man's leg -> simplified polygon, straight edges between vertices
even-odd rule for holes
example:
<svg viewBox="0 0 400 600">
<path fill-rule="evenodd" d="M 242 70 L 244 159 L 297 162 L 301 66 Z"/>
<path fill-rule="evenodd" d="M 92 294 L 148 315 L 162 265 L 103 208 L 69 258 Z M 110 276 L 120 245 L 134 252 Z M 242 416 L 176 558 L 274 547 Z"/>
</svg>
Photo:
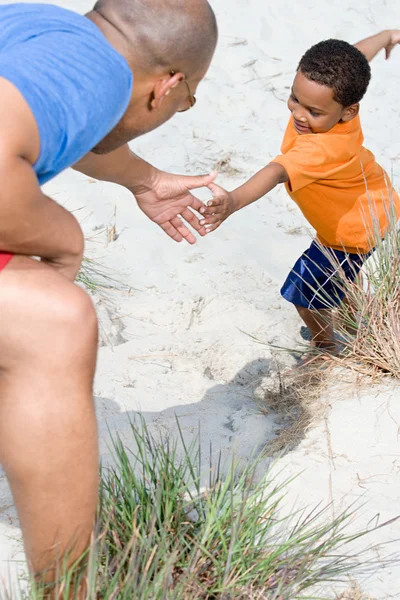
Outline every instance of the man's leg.
<svg viewBox="0 0 400 600">
<path fill-rule="evenodd" d="M 303 321 L 310 331 L 312 336 L 312 343 L 319 349 L 331 352 L 337 352 L 337 345 L 334 336 L 334 332 L 332 320 L 332 311 L 327 309 L 319 310 L 321 311 L 310 310 L 301 306 L 295 305 L 298 312 Z"/>
<path fill-rule="evenodd" d="M 80 555 L 88 543 L 94 520 L 98 487 L 98 462 L 97 433 L 92 394 L 97 346 L 97 320 L 90 298 L 80 289 L 51 267 L 23 257 L 14 257 L 5 269 L 0 272 L 0 459 L 9 481 L 20 520 L 28 562 L 35 573 L 54 567 L 54 563 L 68 548 L 72 549 L 71 560 Z"/>
</svg>

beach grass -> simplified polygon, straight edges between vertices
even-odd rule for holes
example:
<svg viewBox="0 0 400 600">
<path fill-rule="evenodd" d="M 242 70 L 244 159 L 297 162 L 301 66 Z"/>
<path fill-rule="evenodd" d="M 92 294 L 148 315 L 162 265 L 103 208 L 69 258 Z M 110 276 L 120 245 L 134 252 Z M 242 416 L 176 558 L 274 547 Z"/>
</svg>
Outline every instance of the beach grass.
<svg viewBox="0 0 400 600">
<path fill-rule="evenodd" d="M 386 374 L 398 379 L 400 378 L 400 234 L 393 202 L 387 208 L 388 231 L 383 239 L 377 219 L 372 216 L 373 230 L 368 232 L 375 250 L 364 264 L 360 275 L 352 282 L 345 278 L 340 266 L 330 253 L 323 249 L 330 261 L 332 267 L 336 272 L 335 278 L 338 286 L 345 294 L 345 301 L 341 302 L 335 311 L 334 319 L 336 332 L 342 346 L 341 363 L 350 367 L 356 371 L 375 377 Z"/>
<path fill-rule="evenodd" d="M 97 261 L 86 256 L 85 256 L 82 261 L 81 267 L 77 276 L 76 281 L 84 286 L 90 293 L 106 293 L 111 290 L 126 291 L 128 288 L 116 277 L 114 273 Z"/>
<path fill-rule="evenodd" d="M 202 453 L 198 441 L 186 447 L 182 434 L 178 440 L 152 437 L 143 421 L 131 425 L 133 451 L 128 450 L 119 437 L 113 439 L 114 465 L 102 469 L 96 540 L 92 544 L 88 557 L 88 572 L 79 575 L 79 569 L 62 572 L 55 589 L 45 591 L 39 584 L 33 584 L 23 597 L 35 600 L 51 597 L 70 599 L 192 600 L 233 599 L 293 600 L 297 598 L 323 599 L 331 597 L 316 592 L 322 584 L 328 584 L 331 591 L 337 581 L 346 582 L 350 574 L 377 568 L 366 556 L 352 551 L 352 543 L 368 533 L 367 529 L 349 534 L 349 525 L 354 532 L 354 511 L 350 509 L 332 517 L 329 507 L 318 507 L 285 516 L 282 507 L 291 480 L 279 484 L 269 471 L 260 480 L 255 474 L 262 464 L 260 456 L 245 464 L 233 459 L 224 468 L 221 456 L 214 464 L 210 458 L 206 486 L 203 480 Z M 86 591 L 79 596 L 76 591 L 79 586 Z"/>
</svg>

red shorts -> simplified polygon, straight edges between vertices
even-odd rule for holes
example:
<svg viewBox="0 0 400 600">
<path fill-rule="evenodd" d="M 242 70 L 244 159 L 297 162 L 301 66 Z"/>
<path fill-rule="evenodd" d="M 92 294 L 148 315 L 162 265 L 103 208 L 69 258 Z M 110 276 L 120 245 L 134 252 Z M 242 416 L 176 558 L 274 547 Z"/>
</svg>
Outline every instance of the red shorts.
<svg viewBox="0 0 400 600">
<path fill-rule="evenodd" d="M 0 251 L 0 271 L 5 268 L 10 261 L 13 256 L 13 254 L 8 253 Z"/>
</svg>

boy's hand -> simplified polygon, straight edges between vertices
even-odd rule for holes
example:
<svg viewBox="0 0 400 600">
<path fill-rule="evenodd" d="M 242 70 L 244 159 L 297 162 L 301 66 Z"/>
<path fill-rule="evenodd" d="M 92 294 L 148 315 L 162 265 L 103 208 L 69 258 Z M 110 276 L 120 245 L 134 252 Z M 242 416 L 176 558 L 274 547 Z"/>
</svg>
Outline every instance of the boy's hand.
<svg viewBox="0 0 400 600">
<path fill-rule="evenodd" d="M 384 30 L 384 31 L 360 41 L 354 46 L 363 53 L 369 62 L 383 49 L 385 48 L 386 60 L 389 58 L 392 51 L 395 46 L 400 43 L 400 30 Z"/>
<path fill-rule="evenodd" d="M 396 45 L 400 43 L 400 30 L 392 30 L 389 32 L 391 37 L 390 42 L 385 48 L 386 60 L 389 59 L 391 52 Z"/>
<path fill-rule="evenodd" d="M 214 197 L 212 200 L 208 201 L 205 207 L 200 209 L 200 211 L 205 218 L 200 221 L 200 225 L 204 225 L 207 229 L 207 234 L 217 229 L 222 223 L 225 220 L 236 210 L 234 201 L 231 193 L 230 193 L 216 184 L 210 184 L 206 187 L 210 189 Z"/>
</svg>

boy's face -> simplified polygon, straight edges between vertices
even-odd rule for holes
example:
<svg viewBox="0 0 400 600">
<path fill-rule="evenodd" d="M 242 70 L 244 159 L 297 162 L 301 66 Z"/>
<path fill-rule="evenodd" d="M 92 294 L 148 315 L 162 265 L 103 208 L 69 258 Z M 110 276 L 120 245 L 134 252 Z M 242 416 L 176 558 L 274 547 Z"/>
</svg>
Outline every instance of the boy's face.
<svg viewBox="0 0 400 600">
<path fill-rule="evenodd" d="M 359 108 L 358 104 L 345 108 L 333 99 L 333 90 L 330 88 L 310 80 L 299 70 L 296 75 L 288 102 L 288 107 L 293 116 L 295 130 L 300 134 L 307 134 L 324 133 L 328 131 L 341 121 L 349 121 L 355 117 L 358 113 Z"/>
</svg>

